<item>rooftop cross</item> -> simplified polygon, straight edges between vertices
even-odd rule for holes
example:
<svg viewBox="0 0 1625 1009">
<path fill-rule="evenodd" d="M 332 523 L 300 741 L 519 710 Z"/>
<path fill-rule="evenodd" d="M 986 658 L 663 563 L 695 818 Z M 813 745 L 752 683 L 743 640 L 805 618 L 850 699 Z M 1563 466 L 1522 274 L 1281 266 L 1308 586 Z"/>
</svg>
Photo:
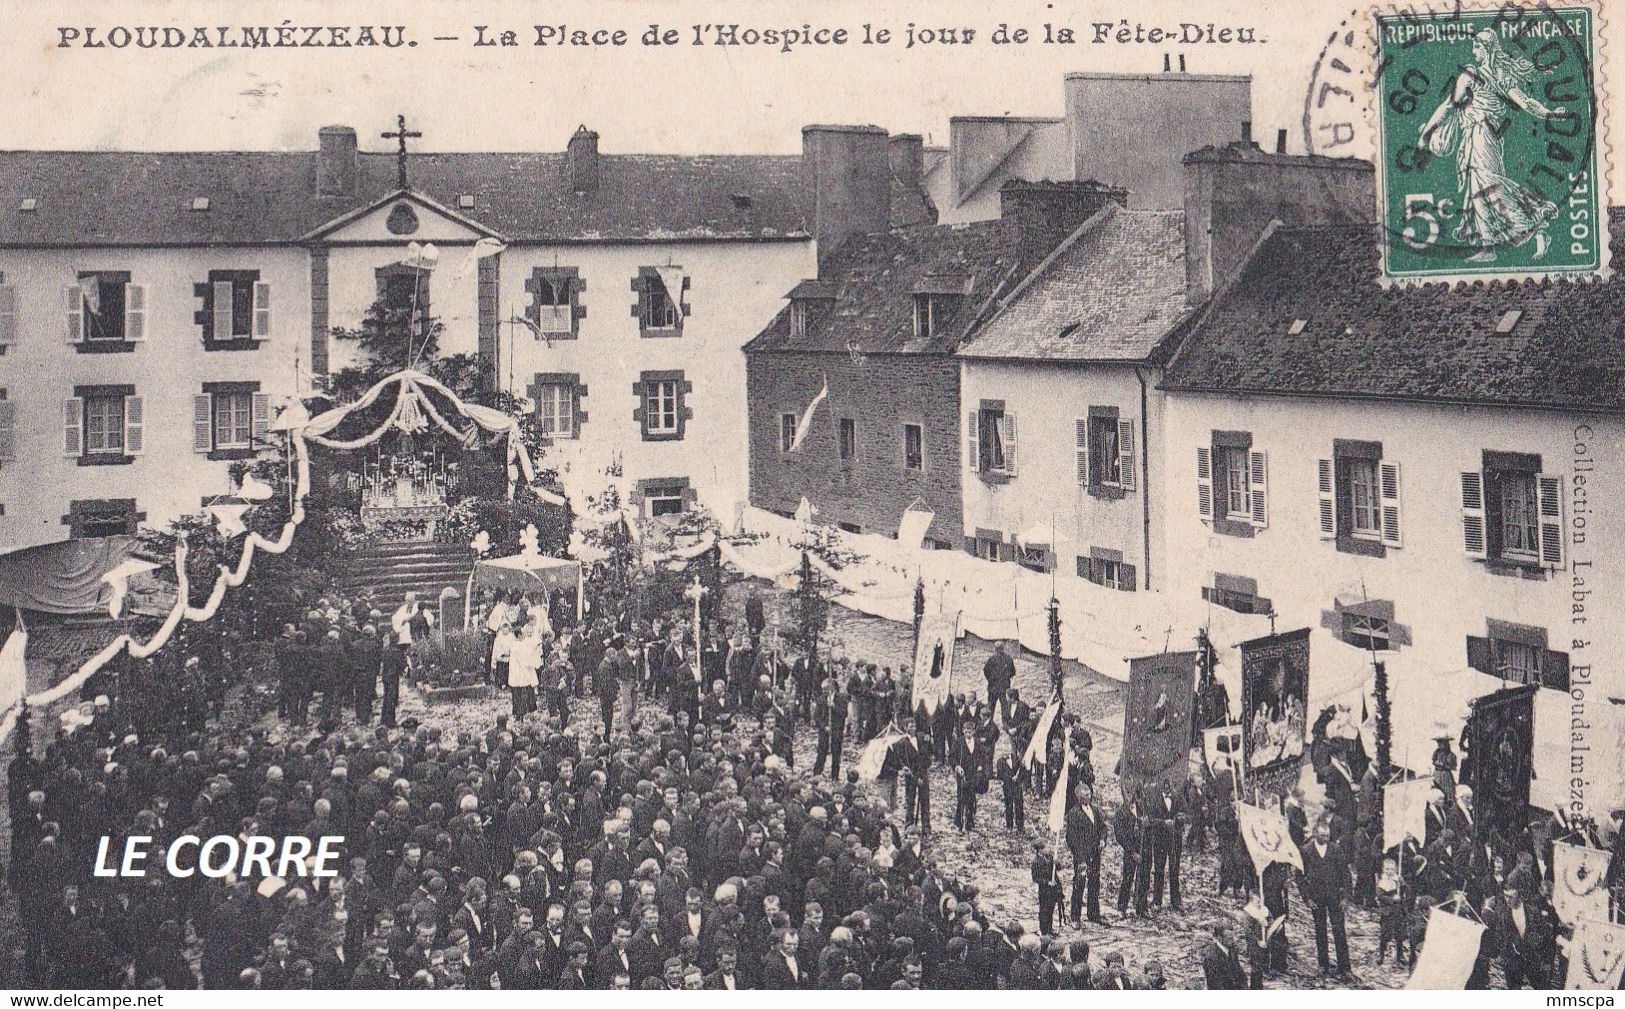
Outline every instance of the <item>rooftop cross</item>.
<svg viewBox="0 0 1625 1009">
<path fill-rule="evenodd" d="M 380 135 L 384 139 L 396 139 L 398 143 L 397 166 L 398 189 L 408 189 L 406 168 L 407 150 L 407 139 L 422 138 L 422 131 L 408 131 L 405 118 L 403 113 L 397 117 L 398 128 L 393 132 L 385 132 Z"/>
</svg>

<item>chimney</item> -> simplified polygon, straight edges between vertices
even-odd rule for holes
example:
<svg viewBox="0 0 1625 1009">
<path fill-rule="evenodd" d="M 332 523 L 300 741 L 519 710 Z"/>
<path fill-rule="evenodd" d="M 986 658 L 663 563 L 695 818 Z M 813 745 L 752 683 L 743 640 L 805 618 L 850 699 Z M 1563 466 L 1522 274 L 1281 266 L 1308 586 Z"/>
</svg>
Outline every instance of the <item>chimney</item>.
<svg viewBox="0 0 1625 1009">
<path fill-rule="evenodd" d="M 1357 159 L 1266 152 L 1246 140 L 1196 151 L 1184 157 L 1187 297 L 1192 304 L 1202 301 L 1233 275 L 1272 220 L 1290 226 L 1370 223 L 1375 220 L 1374 175 L 1372 163 Z"/>
<path fill-rule="evenodd" d="M 579 126 L 568 142 L 564 160 L 565 179 L 573 193 L 592 193 L 597 189 L 599 165 L 598 146 L 599 134 L 589 130 L 584 124 Z"/>
<path fill-rule="evenodd" d="M 1287 153 L 1287 141 L 1288 131 L 1285 129 L 1278 129 L 1276 140 L 1276 153 L 1281 154 Z"/>
<path fill-rule="evenodd" d="M 899 134 L 891 137 L 888 142 L 888 153 L 890 168 L 893 178 L 908 191 L 918 190 L 922 184 L 924 165 L 924 142 L 920 134 Z"/>
<path fill-rule="evenodd" d="M 1027 268 L 1034 266 L 1083 223 L 1110 203 L 1127 207 L 1129 191 L 1092 181 L 1032 182 L 1011 179 L 1000 188 L 1001 219 L 1006 244 Z"/>
<path fill-rule="evenodd" d="M 1252 137 L 1252 124 L 1250 120 L 1242 120 L 1241 125 L 1241 141 L 1245 144 L 1250 144 L 1253 142 Z"/>
<path fill-rule="evenodd" d="M 891 164 L 886 130 L 870 125 L 810 125 L 803 128 L 802 182 L 812 204 L 814 233 L 820 265 L 824 264 L 842 243 L 851 236 L 889 230 L 891 210 Z"/>
<path fill-rule="evenodd" d="M 358 167 L 357 150 L 357 134 L 353 127 L 334 125 L 319 129 L 319 151 L 317 159 L 317 188 L 319 197 L 336 198 L 354 196 L 357 190 Z"/>
</svg>

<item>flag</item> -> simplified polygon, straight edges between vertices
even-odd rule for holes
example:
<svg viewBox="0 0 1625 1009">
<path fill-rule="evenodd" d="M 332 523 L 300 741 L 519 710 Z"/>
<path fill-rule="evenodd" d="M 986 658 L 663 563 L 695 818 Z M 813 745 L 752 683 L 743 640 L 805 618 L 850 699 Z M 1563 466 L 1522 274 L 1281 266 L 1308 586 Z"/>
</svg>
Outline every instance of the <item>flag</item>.
<svg viewBox="0 0 1625 1009">
<path fill-rule="evenodd" d="M 1071 731 L 1069 726 L 1063 738 L 1062 750 L 1063 754 L 1062 764 L 1050 797 L 1047 818 L 1047 826 L 1051 833 L 1059 834 L 1064 830 L 1069 773 L 1072 760 L 1072 750 L 1070 745 Z"/>
<path fill-rule="evenodd" d="M 1262 873 L 1271 862 L 1286 862 L 1302 871 L 1303 863 L 1301 853 L 1291 838 L 1286 820 L 1280 813 L 1244 803 L 1238 803 L 1236 809 L 1239 827 L 1249 853 L 1258 872 Z"/>
<path fill-rule="evenodd" d="M 1058 694 L 1053 696 L 1045 706 L 1022 758 L 1023 765 L 1030 771 L 1037 765 L 1047 766 L 1048 750 L 1048 740 L 1056 717 L 1063 705 L 1062 698 Z"/>
<path fill-rule="evenodd" d="M 1485 926 L 1477 921 L 1457 915 L 1440 907 L 1430 909 L 1422 946 L 1418 952 L 1412 973 L 1405 986 L 1405 990 L 1464 990 L 1476 960 Z"/>
<path fill-rule="evenodd" d="M 1419 842 L 1426 838 L 1426 810 L 1430 795 L 1435 787 L 1432 778 L 1418 778 L 1413 780 L 1392 782 L 1383 788 L 1383 846 L 1385 850 L 1402 843 L 1408 834 Z"/>
<path fill-rule="evenodd" d="M 658 278 L 666 291 L 674 311 L 680 320 L 682 314 L 682 295 L 684 274 L 682 268 L 678 266 L 662 266 L 654 268 Z"/>
<path fill-rule="evenodd" d="M 868 743 L 853 766 L 861 781 L 873 781 L 878 779 L 885 767 L 886 758 L 892 746 L 901 740 L 910 738 L 893 724 L 884 732 Z"/>
<path fill-rule="evenodd" d="M 796 428 L 789 451 L 798 451 L 803 443 L 810 428 L 812 416 L 817 407 L 828 395 L 827 373 L 825 374 L 821 388 L 809 403 L 798 419 Z"/>
<path fill-rule="evenodd" d="M 1612 857 L 1609 851 L 1567 843 L 1555 843 L 1553 847 L 1553 875 L 1552 904 L 1557 917 L 1565 924 L 1574 924 L 1584 919 L 1609 920 L 1609 888 L 1604 884 Z"/>
<path fill-rule="evenodd" d="M 1564 985 L 1564 990 L 1617 990 L 1625 969 L 1625 926 L 1609 923 L 1604 920 L 1583 918 L 1578 921 L 1568 949 L 1568 971 Z"/>
<path fill-rule="evenodd" d="M 933 714 L 950 693 L 956 643 L 959 627 L 960 611 L 952 611 L 923 615 L 915 648 L 910 711 L 917 712 L 923 704 L 927 714 Z"/>
<path fill-rule="evenodd" d="M 475 269 L 479 261 L 502 252 L 507 247 L 499 240 L 492 237 L 483 237 L 475 242 L 458 266 L 453 277 L 459 281 L 466 279 Z"/>
<path fill-rule="evenodd" d="M 1221 768 L 1220 761 L 1224 759 L 1233 770 L 1239 763 L 1241 751 L 1241 727 L 1236 725 L 1224 725 L 1203 730 L 1203 749 L 1206 763 L 1213 774 L 1217 774 Z"/>
<path fill-rule="evenodd" d="M 1197 653 L 1189 651 L 1131 658 L 1130 677 L 1124 712 L 1124 725 L 1120 774 L 1125 794 L 1138 794 L 1147 787 L 1159 787 L 1164 783 L 1180 788 L 1188 774 L 1194 712 L 1194 683 Z"/>
</svg>

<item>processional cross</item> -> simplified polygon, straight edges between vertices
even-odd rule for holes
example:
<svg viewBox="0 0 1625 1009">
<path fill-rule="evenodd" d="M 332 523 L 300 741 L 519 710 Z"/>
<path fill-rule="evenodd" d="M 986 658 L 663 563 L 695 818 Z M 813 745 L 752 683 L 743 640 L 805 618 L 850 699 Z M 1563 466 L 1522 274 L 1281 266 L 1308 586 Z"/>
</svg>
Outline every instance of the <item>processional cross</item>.
<svg viewBox="0 0 1625 1009">
<path fill-rule="evenodd" d="M 408 131 L 404 113 L 397 117 L 398 126 L 396 132 L 385 132 L 380 135 L 384 139 L 394 139 L 398 141 L 397 165 L 398 189 L 408 189 L 406 164 L 407 156 L 407 140 L 423 137 L 422 131 Z"/>
<path fill-rule="evenodd" d="M 703 652 L 701 634 L 701 601 L 710 592 L 701 582 L 700 577 L 696 573 L 691 584 L 683 592 L 684 597 L 693 600 L 693 638 L 694 642 L 693 671 L 696 681 L 702 680 L 703 676 L 700 666 L 701 656 Z"/>
</svg>

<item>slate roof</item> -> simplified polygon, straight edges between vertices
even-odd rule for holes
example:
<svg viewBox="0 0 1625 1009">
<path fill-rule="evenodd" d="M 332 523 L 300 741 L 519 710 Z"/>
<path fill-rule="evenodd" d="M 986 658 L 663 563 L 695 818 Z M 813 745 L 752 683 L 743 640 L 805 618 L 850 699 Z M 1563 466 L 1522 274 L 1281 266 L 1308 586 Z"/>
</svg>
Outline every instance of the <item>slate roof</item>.
<svg viewBox="0 0 1625 1009">
<path fill-rule="evenodd" d="M 168 245 L 206 243 L 257 244 L 291 242 L 336 217 L 370 203 L 396 189 L 395 154 L 360 152 L 358 192 L 348 199 L 317 198 L 315 152 L 218 152 L 184 153 L 0 151 L 0 246 Z M 599 188 L 591 194 L 572 193 L 562 178 L 562 152 L 543 153 L 425 153 L 408 155 L 408 176 L 411 187 L 516 241 L 759 240 L 808 237 L 812 215 L 802 186 L 800 156 L 599 155 Z M 211 199 L 208 212 L 188 209 L 198 195 Z M 472 210 L 458 207 L 463 193 L 476 197 Z M 40 201 L 37 211 L 20 210 L 24 198 Z"/>
<path fill-rule="evenodd" d="M 1158 344 L 1186 315 L 1184 216 L 1183 211 L 1130 211 L 1111 204 L 1080 228 L 1006 300 L 1003 308 L 976 331 L 957 352 L 961 357 L 1091 362 L 1143 361 L 1151 357 Z"/>
<path fill-rule="evenodd" d="M 1193 321 L 1166 373 L 1162 388 L 1268 394 L 1382 398 L 1583 410 L 1625 411 L 1625 283 L 1617 274 L 1609 281 L 1442 284 L 1384 289 L 1377 284 L 1379 234 L 1375 226 L 1279 228 L 1261 245 L 1233 285 Z M 1610 210 L 1613 255 L 1625 254 L 1625 208 Z M 1524 313 L 1508 334 L 1497 334 L 1496 325 L 1513 308 Z M 1295 319 L 1305 320 L 1301 334 L 1287 334 Z"/>
<path fill-rule="evenodd" d="M 996 295 L 1008 289 L 1016 279 L 1021 257 L 998 220 L 960 224 L 905 228 L 854 237 L 845 242 L 820 270 L 820 279 L 835 284 L 838 296 L 825 310 L 814 312 L 805 337 L 790 337 L 787 308 L 744 347 L 747 352 L 850 352 L 849 340 L 864 353 L 949 354 Z M 932 336 L 921 340 L 914 335 L 914 288 L 926 278 L 960 273 L 968 277 L 967 292 L 951 322 Z"/>
</svg>

